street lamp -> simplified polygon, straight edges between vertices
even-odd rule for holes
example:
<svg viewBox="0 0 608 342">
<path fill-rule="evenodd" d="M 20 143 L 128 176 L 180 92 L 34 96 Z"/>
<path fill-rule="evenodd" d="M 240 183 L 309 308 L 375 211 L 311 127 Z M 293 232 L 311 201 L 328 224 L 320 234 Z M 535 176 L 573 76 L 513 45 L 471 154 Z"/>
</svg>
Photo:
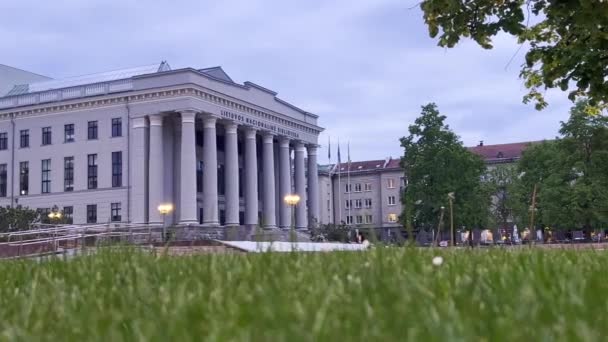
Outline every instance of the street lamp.
<svg viewBox="0 0 608 342">
<path fill-rule="evenodd" d="M 162 231 L 163 235 L 162 239 L 165 240 L 166 236 L 166 215 L 172 212 L 173 210 L 173 204 L 169 203 L 164 203 L 166 204 L 160 204 L 157 208 L 163 219 L 162 221 L 163 223 Z"/>
<path fill-rule="evenodd" d="M 450 192 L 449 194 L 448 192 L 448 197 L 450 209 L 450 220 L 451 246 L 453 247 L 455 246 L 454 235 L 453 215 L 453 201 L 455 198 L 455 194 L 454 192 Z"/>
<path fill-rule="evenodd" d="M 291 211 L 292 215 L 291 220 L 291 224 L 292 232 L 295 231 L 295 208 L 298 204 L 300 201 L 300 196 L 296 194 L 289 194 L 284 197 L 284 202 L 291 207 Z M 293 239 L 296 236 L 292 236 Z"/>
<path fill-rule="evenodd" d="M 49 212 L 48 216 L 51 222 L 52 222 L 53 219 L 61 219 L 62 215 L 62 214 L 57 206 L 58 205 L 54 205 L 50 212 Z"/>
</svg>

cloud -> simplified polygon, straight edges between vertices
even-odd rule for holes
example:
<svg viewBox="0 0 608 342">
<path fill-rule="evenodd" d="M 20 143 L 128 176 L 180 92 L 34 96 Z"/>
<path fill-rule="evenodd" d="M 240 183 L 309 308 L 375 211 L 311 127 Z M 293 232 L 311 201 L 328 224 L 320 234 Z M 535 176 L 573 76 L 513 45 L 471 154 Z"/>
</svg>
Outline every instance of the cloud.
<svg viewBox="0 0 608 342">
<path fill-rule="evenodd" d="M 402 155 L 398 139 L 407 134 L 407 129 L 419 113 L 421 105 L 435 101 L 450 125 L 468 146 L 484 140 L 486 144 L 551 138 L 556 135 L 560 120 L 565 120 L 570 104 L 561 92 L 548 92 L 550 107 L 541 113 L 520 102 L 525 91 L 518 76 L 526 47 L 517 53 L 519 46 L 512 37 L 501 35 L 496 38 L 494 50 L 484 50 L 466 39 L 454 49 L 441 49 L 429 37 L 420 12 L 413 1 L 391 0 L 317 0 L 294 2 L 271 0 L 240 0 L 212 1 L 188 0 L 161 1 L 109 0 L 62 0 L 52 1 L 23 0 L 0 4 L 0 36 L 3 42 L 1 63 L 56 77 L 63 77 L 152 63 L 167 59 L 173 67 L 202 67 L 220 65 L 238 82 L 250 80 L 279 92 L 281 98 L 320 116 L 320 125 L 326 128 L 318 142 L 325 146 L 330 135 L 335 149 L 338 137 L 343 144 L 350 140 L 352 159 L 373 159 Z"/>
</svg>

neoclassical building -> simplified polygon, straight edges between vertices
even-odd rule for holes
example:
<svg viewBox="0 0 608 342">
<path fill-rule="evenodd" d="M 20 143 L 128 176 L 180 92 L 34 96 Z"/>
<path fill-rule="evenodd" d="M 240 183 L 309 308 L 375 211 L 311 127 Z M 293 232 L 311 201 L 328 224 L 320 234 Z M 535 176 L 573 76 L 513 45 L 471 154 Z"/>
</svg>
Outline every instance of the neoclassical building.
<svg viewBox="0 0 608 342">
<path fill-rule="evenodd" d="M 301 200 L 295 209 L 295 225 L 302 230 L 319 218 L 319 191 L 316 154 L 318 136 L 322 129 L 317 123 L 318 117 L 278 98 L 275 92 L 250 82 L 237 84 L 219 67 L 200 69 L 188 68 L 173 70 L 165 62 L 155 65 L 66 79 L 16 85 L 5 95 L 0 94 L 0 205 L 21 205 L 46 211 L 57 205 L 76 224 L 120 222 L 215 226 L 255 226 L 288 228 L 291 224 L 291 208 L 282 199 L 289 193 L 299 194 Z M 164 218 L 156 208 L 162 203 L 172 203 L 176 209 Z"/>
</svg>

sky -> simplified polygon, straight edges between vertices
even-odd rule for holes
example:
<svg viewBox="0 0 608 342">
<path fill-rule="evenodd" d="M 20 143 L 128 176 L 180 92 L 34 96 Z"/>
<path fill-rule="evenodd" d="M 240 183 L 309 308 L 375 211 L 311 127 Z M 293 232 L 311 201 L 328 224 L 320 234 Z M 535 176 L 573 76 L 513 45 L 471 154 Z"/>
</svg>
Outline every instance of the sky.
<svg viewBox="0 0 608 342">
<path fill-rule="evenodd" d="M 190 67 L 201 68 L 220 65 L 237 82 L 251 81 L 278 92 L 278 97 L 319 116 L 319 125 L 326 129 L 319 138 L 321 149 L 319 163 L 327 162 L 327 145 L 330 138 L 334 163 L 338 139 L 345 159 L 348 143 L 352 160 L 397 158 L 404 154 L 398 139 L 408 134 L 408 128 L 419 114 L 422 105 L 435 102 L 451 128 L 458 134 L 465 145 L 492 144 L 548 139 L 556 136 L 561 121 L 567 120 L 570 104 L 564 92 L 547 91 L 549 107 L 540 112 L 521 102 L 526 90 L 518 76 L 527 47 L 519 48 L 514 38 L 504 35 L 496 37 L 493 50 L 485 50 L 465 39 L 454 49 L 442 49 L 429 36 L 416 0 L 311 0 L 301 1 L 257 0 L 175 0 L 171 1 L 97 0 L 2 0 L 0 7 L 0 63 L 57 78 L 80 75 L 150 64 L 167 59 L 172 68 Z"/>
</svg>

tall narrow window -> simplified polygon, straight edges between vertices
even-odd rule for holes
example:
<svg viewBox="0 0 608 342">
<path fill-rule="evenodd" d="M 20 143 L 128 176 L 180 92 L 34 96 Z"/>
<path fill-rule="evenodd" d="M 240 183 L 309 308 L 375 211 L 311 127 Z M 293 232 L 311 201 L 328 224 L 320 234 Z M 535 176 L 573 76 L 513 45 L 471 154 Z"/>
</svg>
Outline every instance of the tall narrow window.
<svg viewBox="0 0 608 342">
<path fill-rule="evenodd" d="M 88 140 L 94 140 L 98 139 L 98 122 L 96 121 L 89 121 L 88 124 L 88 132 L 87 137 L 88 135 Z"/>
<path fill-rule="evenodd" d="M 0 197 L 7 197 L 7 164 L 0 164 Z"/>
<path fill-rule="evenodd" d="M 355 184 L 355 192 L 361 192 L 362 190 L 362 185 L 360 183 L 356 183 L 358 184 Z"/>
<path fill-rule="evenodd" d="M 396 200 L 395 196 L 388 196 L 388 205 L 394 205 L 396 204 Z"/>
<path fill-rule="evenodd" d="M 122 153 L 123 152 L 120 151 L 116 152 L 112 152 L 112 187 L 121 187 L 122 185 Z"/>
<path fill-rule="evenodd" d="M 87 157 L 88 169 L 87 171 L 88 175 L 88 189 L 97 189 L 97 154 L 89 154 Z"/>
<path fill-rule="evenodd" d="M 74 187 L 74 157 L 65 157 L 64 160 L 64 191 L 69 192 L 73 191 Z"/>
<path fill-rule="evenodd" d="M 29 130 L 25 129 L 27 130 L 21 130 L 20 133 L 20 146 L 21 148 L 25 148 L 29 147 Z"/>
<path fill-rule="evenodd" d="M 112 137 L 121 137 L 122 135 L 122 118 L 113 118 L 112 121 L 111 131 Z"/>
<path fill-rule="evenodd" d="M 4 132 L 2 133 L 0 133 L 0 150 L 7 150 L 8 148 L 8 133 Z"/>
<path fill-rule="evenodd" d="M 122 220 L 121 215 L 121 203 L 111 203 L 111 221 L 116 222 L 118 222 Z"/>
<path fill-rule="evenodd" d="M 51 178 L 50 174 L 51 170 L 51 159 L 46 159 L 41 161 L 41 178 L 42 182 L 41 187 L 41 193 L 50 193 L 51 191 Z"/>
<path fill-rule="evenodd" d="M 387 188 L 395 188 L 395 179 L 391 178 L 389 179 L 387 179 Z"/>
<path fill-rule="evenodd" d="M 42 145 L 49 145 L 52 143 L 51 128 L 52 127 L 43 127 L 42 130 Z"/>
<path fill-rule="evenodd" d="M 388 221 L 392 223 L 398 222 L 397 221 L 397 214 L 389 214 L 388 217 Z"/>
<path fill-rule="evenodd" d="M 74 128 L 74 124 L 68 124 L 64 125 L 64 142 L 68 143 L 69 142 L 73 142 L 74 140 L 75 133 Z"/>
<path fill-rule="evenodd" d="M 198 161 L 197 164 L 197 192 L 201 193 L 203 189 L 203 184 L 202 180 L 203 174 L 203 163 L 202 161 Z"/>
<path fill-rule="evenodd" d="M 97 205 L 87 205 L 87 223 L 97 223 Z"/>
<path fill-rule="evenodd" d="M 63 207 L 63 215 L 66 221 L 66 223 L 71 224 L 73 224 L 73 207 L 71 206 L 65 206 L 67 207 Z"/>
<path fill-rule="evenodd" d="M 20 162 L 20 195 L 27 195 L 29 192 L 29 163 L 27 162 Z"/>
</svg>

